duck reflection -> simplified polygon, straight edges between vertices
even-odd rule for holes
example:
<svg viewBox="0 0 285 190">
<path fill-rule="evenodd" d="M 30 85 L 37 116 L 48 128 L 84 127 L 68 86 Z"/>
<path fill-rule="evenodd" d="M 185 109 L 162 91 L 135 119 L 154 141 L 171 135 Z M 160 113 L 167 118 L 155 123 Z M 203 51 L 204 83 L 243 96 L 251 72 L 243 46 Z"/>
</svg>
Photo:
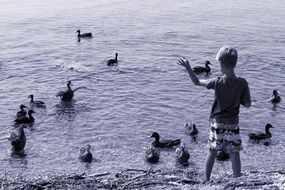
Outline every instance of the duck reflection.
<svg viewBox="0 0 285 190">
<path fill-rule="evenodd" d="M 76 116 L 75 103 L 77 102 L 74 100 L 72 100 L 67 102 L 63 101 L 55 105 L 56 110 L 55 110 L 57 118 L 59 119 L 67 117 L 69 121 L 70 120 L 74 120 L 74 119 Z"/>
</svg>

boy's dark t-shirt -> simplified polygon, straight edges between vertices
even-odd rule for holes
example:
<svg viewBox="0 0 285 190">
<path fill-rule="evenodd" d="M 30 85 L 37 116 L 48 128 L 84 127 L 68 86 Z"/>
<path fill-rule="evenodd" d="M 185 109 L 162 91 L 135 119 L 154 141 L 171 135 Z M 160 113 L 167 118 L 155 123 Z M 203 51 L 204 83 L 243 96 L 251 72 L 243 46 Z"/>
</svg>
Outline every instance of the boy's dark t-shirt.
<svg viewBox="0 0 285 190">
<path fill-rule="evenodd" d="M 213 106 L 212 106 L 210 118 L 215 119 L 217 123 L 226 123 L 235 124 L 239 123 L 239 115 L 238 117 L 239 112 L 240 104 L 244 104 L 246 102 L 250 102 L 250 93 L 247 81 L 243 77 L 238 77 L 235 79 L 230 79 L 225 76 L 215 78 L 208 80 L 206 85 L 207 89 L 215 89 L 215 97 Z"/>
</svg>

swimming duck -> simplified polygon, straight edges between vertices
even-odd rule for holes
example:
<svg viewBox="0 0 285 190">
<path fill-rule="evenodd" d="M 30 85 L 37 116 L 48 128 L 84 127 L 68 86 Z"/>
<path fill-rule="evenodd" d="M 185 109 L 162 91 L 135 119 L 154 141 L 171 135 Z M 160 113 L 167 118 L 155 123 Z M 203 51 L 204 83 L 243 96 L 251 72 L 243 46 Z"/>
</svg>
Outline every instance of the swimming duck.
<svg viewBox="0 0 285 190">
<path fill-rule="evenodd" d="M 183 142 L 180 146 L 180 147 L 177 148 L 175 152 L 176 152 L 176 161 L 180 164 L 187 164 L 190 157 L 190 155 L 188 151 L 185 147 L 184 143 Z"/>
<path fill-rule="evenodd" d="M 80 148 L 79 159 L 80 159 L 85 162 L 91 162 L 93 158 L 91 151 L 90 153 L 91 145 L 88 144 L 86 147 L 82 147 Z"/>
<path fill-rule="evenodd" d="M 17 118 L 22 118 L 26 116 L 27 112 L 27 111 L 23 109 L 28 107 L 24 106 L 26 105 L 21 104 L 20 107 L 20 111 L 17 112 L 16 117 Z"/>
<path fill-rule="evenodd" d="M 75 32 L 78 33 L 77 36 L 79 38 L 91 38 L 92 37 L 92 33 L 85 33 L 81 34 L 80 32 L 82 31 L 78 30 Z"/>
<path fill-rule="evenodd" d="M 45 103 L 43 101 L 35 100 L 34 99 L 34 95 L 32 94 L 27 97 L 30 98 L 31 98 L 30 105 L 33 106 L 41 107 L 45 107 Z"/>
<path fill-rule="evenodd" d="M 160 141 L 160 137 L 158 133 L 156 132 L 154 132 L 150 138 L 155 138 L 155 139 L 152 144 L 152 146 L 160 148 L 164 148 L 176 146 L 180 144 L 181 143 L 181 139 L 171 140 L 166 140 Z"/>
<path fill-rule="evenodd" d="M 194 67 L 193 70 L 193 71 L 195 74 L 199 74 L 204 72 L 209 73 L 211 69 L 210 69 L 209 65 L 212 64 L 208 61 L 205 61 L 205 67 L 199 66 Z"/>
<path fill-rule="evenodd" d="M 147 149 L 145 155 L 146 160 L 151 163 L 157 163 L 159 159 L 160 155 L 159 151 L 154 147 L 150 147 L 152 148 Z"/>
<path fill-rule="evenodd" d="M 273 90 L 273 93 L 270 99 L 272 103 L 279 103 L 281 100 L 281 98 L 278 91 L 277 90 Z"/>
<path fill-rule="evenodd" d="M 118 58 L 117 60 L 118 54 L 117 52 L 115 55 L 115 58 L 113 59 L 108 60 L 107 65 L 110 66 L 118 63 Z"/>
<path fill-rule="evenodd" d="M 26 116 L 21 118 L 17 118 L 14 120 L 16 124 L 23 124 L 34 123 L 34 119 L 35 120 L 33 116 L 31 115 L 36 112 L 32 111 L 34 110 L 29 110 L 28 112 L 28 116 L 30 117 L 26 117 Z"/>
<path fill-rule="evenodd" d="M 249 134 L 249 138 L 252 140 L 261 140 L 271 138 L 272 136 L 269 130 L 270 128 L 274 128 L 271 124 L 267 123 L 269 124 L 266 124 L 265 129 L 265 133 L 259 132 L 251 133 Z"/>
<path fill-rule="evenodd" d="M 67 84 L 67 88 L 69 88 L 65 91 L 62 91 L 58 92 L 56 96 L 61 98 L 62 101 L 71 101 L 74 95 L 74 92 L 78 90 L 79 89 L 83 88 L 84 87 L 80 87 L 73 90 L 71 89 L 71 85 L 72 85 L 71 81 L 68 81 Z"/>
<path fill-rule="evenodd" d="M 230 158 L 229 154 L 222 150 L 223 151 L 218 151 L 216 156 L 217 160 L 224 161 L 229 159 Z"/>
<path fill-rule="evenodd" d="M 23 125 L 22 125 L 19 127 L 18 134 L 17 134 L 14 132 L 13 131 L 8 139 L 10 142 L 11 140 L 12 150 L 14 152 L 15 152 L 19 153 L 23 151 L 25 147 L 26 143 L 26 137 L 24 131 L 25 126 Z"/>
<path fill-rule="evenodd" d="M 185 124 L 185 130 L 186 134 L 190 135 L 195 142 L 198 135 L 199 132 L 195 124 L 191 122 L 189 122 Z"/>
</svg>

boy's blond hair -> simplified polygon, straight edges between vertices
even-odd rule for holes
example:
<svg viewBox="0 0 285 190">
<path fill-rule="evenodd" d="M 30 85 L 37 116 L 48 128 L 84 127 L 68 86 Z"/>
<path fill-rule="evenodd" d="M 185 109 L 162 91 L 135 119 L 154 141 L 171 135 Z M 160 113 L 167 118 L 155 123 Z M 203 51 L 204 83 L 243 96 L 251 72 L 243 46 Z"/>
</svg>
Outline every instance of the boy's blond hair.
<svg viewBox="0 0 285 190">
<path fill-rule="evenodd" d="M 236 49 L 226 46 L 222 47 L 218 52 L 216 58 L 217 61 L 221 62 L 225 67 L 230 68 L 234 68 L 236 66 L 238 57 L 238 53 L 237 53 Z"/>
</svg>

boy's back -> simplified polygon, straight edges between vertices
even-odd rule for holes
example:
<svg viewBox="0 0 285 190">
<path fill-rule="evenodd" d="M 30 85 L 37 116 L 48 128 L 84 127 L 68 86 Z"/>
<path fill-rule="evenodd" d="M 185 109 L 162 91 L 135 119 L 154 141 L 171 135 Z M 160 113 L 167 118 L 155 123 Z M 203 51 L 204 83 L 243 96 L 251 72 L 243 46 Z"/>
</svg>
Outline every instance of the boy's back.
<svg viewBox="0 0 285 190">
<path fill-rule="evenodd" d="M 249 88 L 247 82 L 244 78 L 240 77 L 234 78 L 236 79 L 231 79 L 224 75 L 224 76 L 211 79 L 207 81 L 206 86 L 209 89 L 215 89 L 215 98 L 213 106 L 212 106 L 210 118 L 215 118 L 217 122 L 226 123 L 238 123 L 239 121 L 238 115 L 239 113 L 240 104 L 250 101 L 250 97 Z"/>
</svg>

